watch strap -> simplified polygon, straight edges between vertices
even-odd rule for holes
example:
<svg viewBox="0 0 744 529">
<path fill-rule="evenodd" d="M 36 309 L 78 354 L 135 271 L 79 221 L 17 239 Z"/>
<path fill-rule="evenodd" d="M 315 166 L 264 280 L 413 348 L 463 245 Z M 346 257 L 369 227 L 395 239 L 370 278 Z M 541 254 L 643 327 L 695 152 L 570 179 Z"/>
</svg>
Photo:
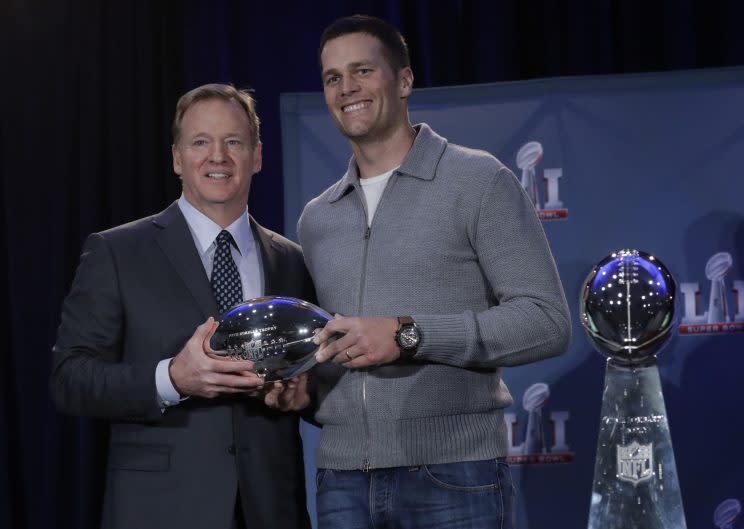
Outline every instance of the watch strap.
<svg viewBox="0 0 744 529">
<path fill-rule="evenodd" d="M 411 316 L 398 316 L 397 319 L 399 325 L 398 326 L 398 331 L 403 325 L 410 324 L 415 324 L 415 322 Z"/>
</svg>

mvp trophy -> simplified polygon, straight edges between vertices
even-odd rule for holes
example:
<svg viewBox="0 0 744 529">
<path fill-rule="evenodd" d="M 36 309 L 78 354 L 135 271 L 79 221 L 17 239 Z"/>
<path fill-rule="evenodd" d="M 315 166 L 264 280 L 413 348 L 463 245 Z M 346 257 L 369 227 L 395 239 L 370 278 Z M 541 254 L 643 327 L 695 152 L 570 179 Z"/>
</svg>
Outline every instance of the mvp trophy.
<svg viewBox="0 0 744 529">
<path fill-rule="evenodd" d="M 582 286 L 580 305 L 580 319 L 588 337 L 598 351 L 607 357 L 606 372 L 588 529 L 686 529 L 680 490 L 656 358 L 661 347 L 670 337 L 674 326 L 675 282 L 666 267 L 652 255 L 636 250 L 623 250 L 612 254 L 595 265 Z"/>
</svg>

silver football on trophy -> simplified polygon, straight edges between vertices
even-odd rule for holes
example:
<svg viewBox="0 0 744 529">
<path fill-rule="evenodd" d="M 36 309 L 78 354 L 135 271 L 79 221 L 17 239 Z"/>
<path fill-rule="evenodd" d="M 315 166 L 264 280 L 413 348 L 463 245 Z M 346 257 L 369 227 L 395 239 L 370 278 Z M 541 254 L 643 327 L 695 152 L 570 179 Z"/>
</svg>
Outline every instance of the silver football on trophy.
<svg viewBox="0 0 744 529">
<path fill-rule="evenodd" d="M 323 327 L 333 316 L 314 304 L 290 297 L 267 296 L 248 300 L 233 307 L 221 317 L 218 328 L 210 341 L 210 346 L 218 355 L 234 359 L 252 360 L 255 364 L 253 371 L 268 381 L 292 378 L 308 370 L 315 365 L 315 353 L 318 348 L 312 341 L 315 329 Z"/>
<path fill-rule="evenodd" d="M 625 249 L 613 253 L 596 264 L 582 285 L 579 311 L 581 324 L 590 340 L 598 351 L 621 364 L 639 364 L 654 356 L 671 335 L 675 320 L 676 286 L 671 274 L 661 261 L 654 256 L 639 250 Z"/>
</svg>

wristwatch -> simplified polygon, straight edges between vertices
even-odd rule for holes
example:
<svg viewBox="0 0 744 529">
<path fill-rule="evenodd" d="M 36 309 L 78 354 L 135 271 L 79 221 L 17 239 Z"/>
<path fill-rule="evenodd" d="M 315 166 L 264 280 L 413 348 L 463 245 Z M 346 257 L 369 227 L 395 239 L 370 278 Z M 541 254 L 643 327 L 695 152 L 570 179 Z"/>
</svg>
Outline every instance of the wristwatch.
<svg viewBox="0 0 744 529">
<path fill-rule="evenodd" d="M 421 340 L 421 331 L 413 319 L 409 316 L 399 316 L 397 319 L 399 324 L 395 336 L 395 340 L 401 350 L 401 359 L 409 359 L 414 356 Z"/>
</svg>

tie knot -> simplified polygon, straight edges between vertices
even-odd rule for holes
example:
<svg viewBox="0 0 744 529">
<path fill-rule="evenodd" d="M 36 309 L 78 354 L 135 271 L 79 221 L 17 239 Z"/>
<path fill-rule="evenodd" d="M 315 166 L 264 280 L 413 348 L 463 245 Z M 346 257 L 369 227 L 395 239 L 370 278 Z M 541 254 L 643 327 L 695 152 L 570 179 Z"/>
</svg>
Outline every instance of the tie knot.
<svg viewBox="0 0 744 529">
<path fill-rule="evenodd" d="M 217 246 L 223 246 L 227 245 L 234 244 L 234 240 L 231 234 L 226 230 L 222 230 L 218 235 L 216 239 Z"/>
</svg>

